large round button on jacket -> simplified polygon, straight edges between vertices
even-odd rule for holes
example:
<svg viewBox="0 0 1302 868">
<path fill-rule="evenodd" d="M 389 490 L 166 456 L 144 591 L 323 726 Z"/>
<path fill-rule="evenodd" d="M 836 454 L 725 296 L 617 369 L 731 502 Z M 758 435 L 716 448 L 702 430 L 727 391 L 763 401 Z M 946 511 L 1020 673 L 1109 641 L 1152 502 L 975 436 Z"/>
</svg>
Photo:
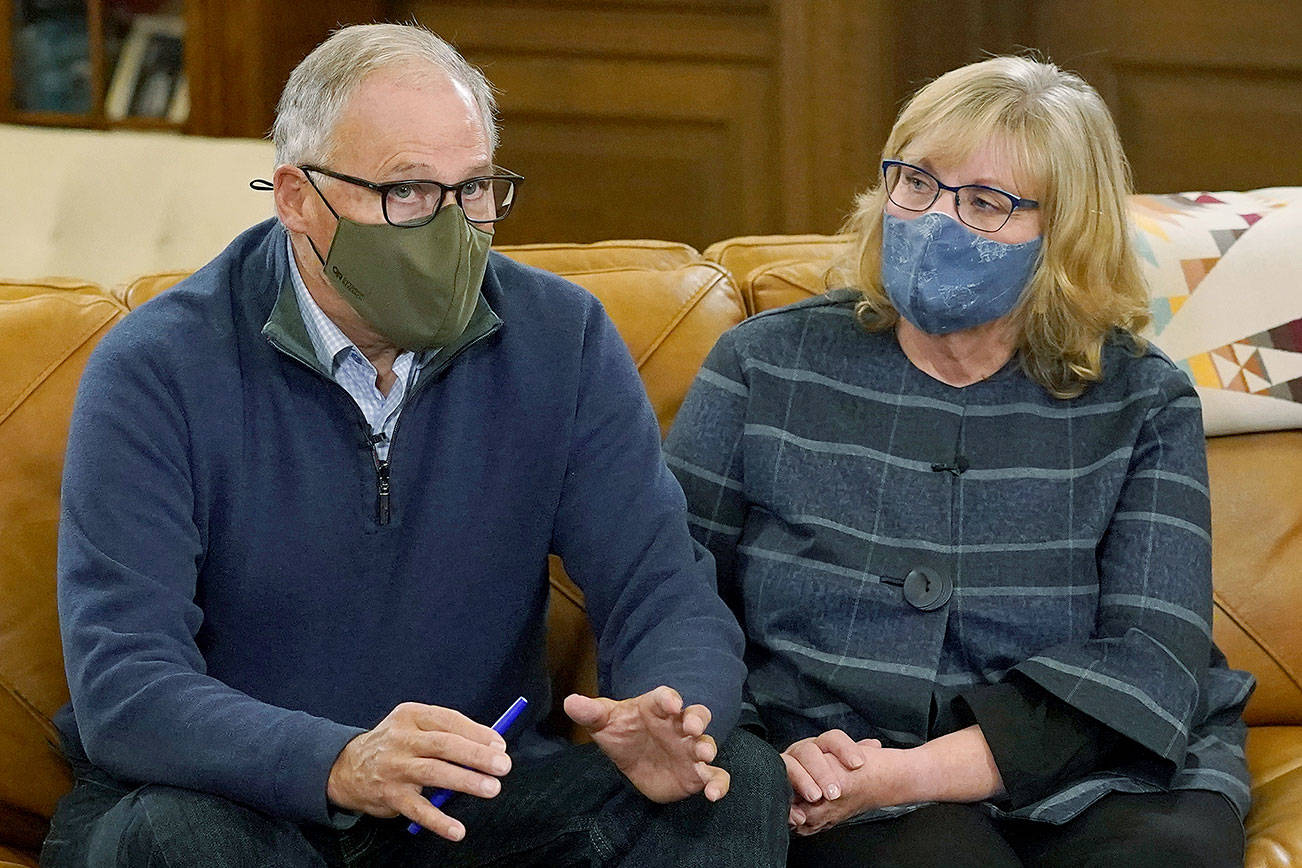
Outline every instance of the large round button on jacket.
<svg viewBox="0 0 1302 868">
<path fill-rule="evenodd" d="M 947 574 L 928 567 L 919 567 L 910 571 L 905 578 L 903 585 L 903 596 L 906 602 L 921 611 L 933 611 L 946 605 L 952 595 L 953 583 Z"/>
</svg>

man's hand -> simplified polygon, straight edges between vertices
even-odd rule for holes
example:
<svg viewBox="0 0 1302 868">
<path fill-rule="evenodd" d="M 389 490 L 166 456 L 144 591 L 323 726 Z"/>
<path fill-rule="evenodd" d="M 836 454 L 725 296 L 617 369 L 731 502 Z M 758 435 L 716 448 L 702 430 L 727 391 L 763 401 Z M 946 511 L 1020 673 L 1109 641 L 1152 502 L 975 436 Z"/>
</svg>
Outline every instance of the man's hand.
<svg viewBox="0 0 1302 868">
<path fill-rule="evenodd" d="M 716 757 L 717 747 L 713 738 L 703 733 L 712 716 L 704 705 L 694 705 L 684 709 L 682 697 L 670 687 L 662 686 L 640 696 L 621 701 L 570 694 L 564 701 L 564 709 L 570 718 L 588 730 L 597 744 L 637 789 L 656 803 L 673 802 L 702 791 L 710 801 L 717 801 L 729 791 L 730 775 L 722 769 L 708 765 Z"/>
<path fill-rule="evenodd" d="M 497 777 L 508 772 L 511 766 L 503 736 L 451 709 L 406 702 L 396 707 L 375 729 L 355 737 L 342 750 L 331 769 L 326 792 L 332 805 L 380 817 L 403 815 L 449 840 L 458 841 L 466 835 L 463 825 L 432 806 L 422 794 L 423 787 L 441 787 L 489 799 L 501 791 Z"/>
</svg>

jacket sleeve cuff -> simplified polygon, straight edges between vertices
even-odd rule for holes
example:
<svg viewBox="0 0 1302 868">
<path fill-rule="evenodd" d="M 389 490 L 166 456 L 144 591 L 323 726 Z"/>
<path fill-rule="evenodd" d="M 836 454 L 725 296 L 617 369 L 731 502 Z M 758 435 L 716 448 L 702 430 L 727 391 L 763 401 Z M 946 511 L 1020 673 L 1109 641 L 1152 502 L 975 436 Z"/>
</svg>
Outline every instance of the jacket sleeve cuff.
<svg viewBox="0 0 1302 868">
<path fill-rule="evenodd" d="M 313 732 L 305 732 L 298 748 L 287 753 L 277 771 L 280 776 L 278 791 L 282 795 L 283 807 L 282 813 L 294 819 L 313 822 L 338 828 L 347 828 L 357 821 L 359 816 L 331 805 L 327 797 L 327 787 L 330 771 L 343 748 L 354 738 L 366 730 L 321 720 L 322 727 Z"/>
<path fill-rule="evenodd" d="M 1055 791 L 1069 781 L 1097 770 L 1110 758 L 1121 737 L 1096 720 L 1063 702 L 1028 680 L 1014 679 L 997 684 L 980 685 L 961 692 L 954 702 L 958 716 L 980 726 L 1004 783 L 1007 801 L 1014 810 L 1030 805 Z"/>
</svg>

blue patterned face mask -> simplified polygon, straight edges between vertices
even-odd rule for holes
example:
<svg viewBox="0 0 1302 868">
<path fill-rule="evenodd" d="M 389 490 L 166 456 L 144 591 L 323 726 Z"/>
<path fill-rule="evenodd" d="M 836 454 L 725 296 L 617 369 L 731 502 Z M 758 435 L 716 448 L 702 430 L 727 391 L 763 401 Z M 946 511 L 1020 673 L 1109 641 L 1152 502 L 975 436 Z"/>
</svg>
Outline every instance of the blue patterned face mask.
<svg viewBox="0 0 1302 868">
<path fill-rule="evenodd" d="M 918 329 L 930 334 L 944 334 L 984 324 L 1005 316 L 1013 309 L 1029 281 L 1041 247 L 1041 237 L 1017 244 L 1001 243 L 976 234 L 945 214 L 932 212 L 908 221 L 888 214 L 883 216 L 882 279 L 886 292 L 898 312 Z"/>
</svg>

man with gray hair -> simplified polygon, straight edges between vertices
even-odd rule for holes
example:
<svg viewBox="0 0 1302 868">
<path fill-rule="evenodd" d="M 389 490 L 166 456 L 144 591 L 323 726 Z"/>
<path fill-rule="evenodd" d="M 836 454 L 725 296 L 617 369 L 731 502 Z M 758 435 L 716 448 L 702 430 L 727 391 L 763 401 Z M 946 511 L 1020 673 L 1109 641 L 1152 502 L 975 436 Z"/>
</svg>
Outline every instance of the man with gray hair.
<svg viewBox="0 0 1302 868">
<path fill-rule="evenodd" d="M 278 109 L 273 189 L 277 217 L 246 231 L 209 265 L 127 318 L 98 345 L 78 392 L 65 470 L 57 589 L 71 700 L 57 718 L 77 784 L 59 805 L 42 858 L 43 865 L 436 865 L 539 864 L 782 865 L 788 790 L 777 753 L 739 729 L 742 633 L 714 590 L 713 561 L 689 540 L 682 493 L 660 458 L 658 427 L 626 349 L 598 302 L 575 285 L 489 252 L 493 224 L 509 215 L 521 178 L 494 166 L 494 104 L 490 85 L 447 44 L 417 26 L 371 25 L 340 29 L 292 72 Z M 596 743 L 573 747 L 545 731 L 550 696 L 544 664 L 547 554 L 558 553 L 586 594 L 604 697 L 567 696 L 563 709 Z M 529 703 L 506 740 L 490 722 L 519 695 Z"/>
</svg>

